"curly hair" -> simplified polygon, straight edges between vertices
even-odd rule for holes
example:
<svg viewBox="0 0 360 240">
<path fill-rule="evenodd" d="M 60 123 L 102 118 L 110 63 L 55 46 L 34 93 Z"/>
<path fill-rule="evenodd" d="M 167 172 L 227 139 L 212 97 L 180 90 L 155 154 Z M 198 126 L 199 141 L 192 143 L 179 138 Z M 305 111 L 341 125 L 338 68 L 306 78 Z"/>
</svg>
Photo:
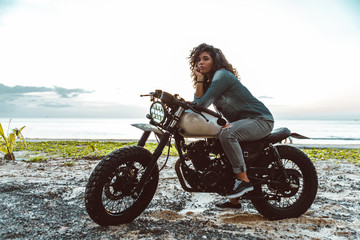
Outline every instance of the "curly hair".
<svg viewBox="0 0 360 240">
<path fill-rule="evenodd" d="M 210 73 L 205 76 L 206 83 L 205 86 L 206 91 L 211 82 L 213 76 L 217 70 L 221 69 L 225 69 L 231 72 L 239 79 L 237 70 L 228 62 L 221 50 L 205 43 L 203 43 L 198 46 L 193 48 L 193 49 L 190 54 L 189 59 L 190 68 L 191 72 L 191 76 L 193 80 L 194 89 L 196 85 L 196 80 L 197 78 L 194 72 L 194 69 L 199 61 L 199 55 L 203 52 L 207 52 L 212 58 L 214 63 L 213 68 Z"/>
</svg>

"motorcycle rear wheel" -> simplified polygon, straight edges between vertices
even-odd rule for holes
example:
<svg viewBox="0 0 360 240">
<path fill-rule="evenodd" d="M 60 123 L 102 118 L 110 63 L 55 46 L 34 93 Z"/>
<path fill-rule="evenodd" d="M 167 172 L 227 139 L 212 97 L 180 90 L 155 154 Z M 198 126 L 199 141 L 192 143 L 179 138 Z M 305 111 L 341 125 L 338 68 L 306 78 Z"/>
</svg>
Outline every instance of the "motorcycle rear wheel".
<svg viewBox="0 0 360 240">
<path fill-rule="evenodd" d="M 281 145 L 276 146 L 276 147 L 281 157 L 281 161 L 285 167 L 286 171 L 290 178 L 290 182 L 298 188 L 285 189 L 272 184 L 264 184 L 255 186 L 254 193 L 257 195 L 263 195 L 264 198 L 251 199 L 252 203 L 259 213 L 269 220 L 276 220 L 288 218 L 295 218 L 300 216 L 306 212 L 311 206 L 317 194 L 318 182 L 316 170 L 313 164 L 306 154 L 305 154 L 300 150 L 291 146 Z M 275 168 L 274 160 L 267 156 L 267 158 L 260 161 L 256 164 L 260 167 Z M 272 180 L 283 181 L 279 170 L 276 170 L 277 174 L 270 176 L 261 176 L 270 178 Z"/>
<path fill-rule="evenodd" d="M 118 149 L 108 155 L 96 166 L 91 175 L 87 184 L 85 194 L 85 202 L 86 210 L 93 221 L 102 226 L 115 225 L 131 222 L 144 211 L 152 199 L 157 187 L 159 176 L 159 172 L 157 164 L 155 166 L 147 182 L 137 197 L 131 192 L 138 184 L 151 158 L 152 154 L 147 150 L 138 146 L 131 146 Z"/>
</svg>

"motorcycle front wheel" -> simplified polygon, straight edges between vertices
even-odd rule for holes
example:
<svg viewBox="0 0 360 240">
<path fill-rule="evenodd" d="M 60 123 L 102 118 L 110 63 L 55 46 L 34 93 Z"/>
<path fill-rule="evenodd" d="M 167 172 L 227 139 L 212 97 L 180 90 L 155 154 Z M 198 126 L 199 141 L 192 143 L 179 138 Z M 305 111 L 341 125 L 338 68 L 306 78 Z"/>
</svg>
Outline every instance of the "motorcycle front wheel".
<svg viewBox="0 0 360 240">
<path fill-rule="evenodd" d="M 280 154 L 280 160 L 284 166 L 290 182 L 290 187 L 283 187 L 286 185 L 281 185 L 270 183 L 254 186 L 254 193 L 259 196 L 263 196 L 263 198 L 259 198 L 251 199 L 252 203 L 259 213 L 269 220 L 274 220 L 299 217 L 309 209 L 313 202 L 317 194 L 318 182 L 316 170 L 308 156 L 298 149 L 290 146 L 282 145 L 275 146 Z M 268 155 L 256 164 L 260 167 L 265 167 L 270 170 L 268 176 L 260 176 L 275 182 L 284 182 L 286 181 L 277 166 L 273 158 Z"/>
<path fill-rule="evenodd" d="M 157 187 L 159 176 L 159 172 L 157 164 L 155 166 L 148 180 L 141 191 L 138 195 L 132 193 L 132 190 L 136 187 L 145 171 L 151 159 L 152 155 L 148 150 L 138 146 L 132 146 L 119 149 L 111 153 L 104 158 L 100 162 L 95 168 L 92 173 L 87 184 L 85 192 L 85 202 L 86 210 L 93 221 L 102 226 L 115 225 L 131 222 L 144 211 L 152 199 Z"/>
</svg>

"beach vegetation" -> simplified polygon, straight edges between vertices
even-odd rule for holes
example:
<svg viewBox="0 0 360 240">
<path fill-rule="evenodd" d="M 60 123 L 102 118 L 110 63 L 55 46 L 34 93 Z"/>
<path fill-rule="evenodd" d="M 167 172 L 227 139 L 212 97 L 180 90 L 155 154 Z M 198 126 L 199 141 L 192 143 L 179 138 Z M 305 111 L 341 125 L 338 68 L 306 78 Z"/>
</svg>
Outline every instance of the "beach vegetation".
<svg viewBox="0 0 360 240">
<path fill-rule="evenodd" d="M 358 165 L 360 165 L 360 149 L 351 149 L 331 148 L 313 148 L 309 149 L 302 149 L 310 158 L 311 160 L 315 162 L 319 160 L 325 160 L 334 159 L 338 161 L 339 162 L 345 161 Z"/>
<path fill-rule="evenodd" d="M 70 167 L 75 166 L 75 161 L 71 161 L 69 162 L 64 162 L 64 166 L 66 166 Z"/>
<path fill-rule="evenodd" d="M 34 157 L 29 158 L 31 159 L 26 160 L 26 162 L 42 162 L 47 160 L 49 158 L 45 156 L 36 156 Z"/>
<path fill-rule="evenodd" d="M 132 145 L 136 145 L 136 142 L 126 142 L 104 141 L 31 141 L 27 143 L 27 150 L 33 153 L 38 154 L 42 154 L 42 159 L 44 154 L 49 158 L 57 159 L 64 158 L 70 158 L 76 161 L 77 159 L 98 160 L 102 159 L 105 156 L 119 148 Z M 152 152 L 154 151 L 158 144 L 149 142 L 145 146 L 145 148 Z M 170 156 L 177 156 L 177 153 L 174 147 L 170 147 Z M 163 155 L 167 155 L 169 148 L 168 146 L 163 150 Z M 17 150 L 25 150 L 22 146 L 18 146 Z"/>
<path fill-rule="evenodd" d="M 23 144 L 26 149 L 26 142 L 24 137 L 21 132 L 25 127 L 24 125 L 21 129 L 14 128 L 10 133 L 9 129 L 11 121 L 11 119 L 9 122 L 7 134 L 6 135 L 1 124 L 0 122 L 0 152 L 4 154 L 4 159 L 7 160 L 15 160 L 15 156 L 13 152 L 16 147 L 16 138 L 19 138 Z"/>
<path fill-rule="evenodd" d="M 43 161 L 50 158 L 55 159 L 67 158 L 72 160 L 70 165 L 75 164 L 76 160 L 80 159 L 93 160 L 99 160 L 110 153 L 119 148 L 137 144 L 136 142 L 104 141 L 33 141 L 27 143 L 27 150 L 33 153 L 40 154 L 42 155 L 38 157 L 38 161 Z M 334 159 L 339 162 L 346 161 L 360 166 L 360 149 L 343 149 L 339 148 L 335 149 L 312 148 L 310 149 L 301 149 L 304 153 L 308 155 L 313 162 L 324 160 Z M 145 146 L 150 152 L 154 151 L 158 144 L 154 142 L 148 142 Z M 173 145 L 170 149 L 170 156 L 179 156 L 174 146 Z M 163 156 L 167 155 L 169 148 L 167 145 L 163 151 Z M 24 150 L 24 146 L 19 145 L 16 150 Z"/>
</svg>

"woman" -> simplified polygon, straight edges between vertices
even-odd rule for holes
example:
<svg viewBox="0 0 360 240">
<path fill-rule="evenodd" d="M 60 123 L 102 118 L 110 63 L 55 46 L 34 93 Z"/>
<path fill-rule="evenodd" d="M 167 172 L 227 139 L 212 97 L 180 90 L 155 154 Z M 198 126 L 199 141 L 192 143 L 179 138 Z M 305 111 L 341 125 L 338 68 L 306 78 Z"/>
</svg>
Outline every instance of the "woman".
<svg viewBox="0 0 360 240">
<path fill-rule="evenodd" d="M 274 123 L 273 116 L 265 105 L 253 96 L 245 86 L 239 81 L 237 71 L 228 62 L 220 49 L 218 49 L 204 43 L 194 48 L 189 57 L 195 91 L 194 102 L 201 106 L 206 108 L 213 104 L 215 107 L 230 123 L 222 128 L 218 135 L 221 144 L 231 164 L 236 177 L 232 192 L 225 196 L 230 199 L 221 204 L 216 204 L 216 207 L 221 210 L 232 209 L 240 209 L 242 205 L 238 202 L 237 198 L 254 189 L 247 176 L 245 163 L 241 147 L 239 142 L 246 141 L 252 141 L 260 139 L 266 136 L 272 131 Z"/>
</svg>

